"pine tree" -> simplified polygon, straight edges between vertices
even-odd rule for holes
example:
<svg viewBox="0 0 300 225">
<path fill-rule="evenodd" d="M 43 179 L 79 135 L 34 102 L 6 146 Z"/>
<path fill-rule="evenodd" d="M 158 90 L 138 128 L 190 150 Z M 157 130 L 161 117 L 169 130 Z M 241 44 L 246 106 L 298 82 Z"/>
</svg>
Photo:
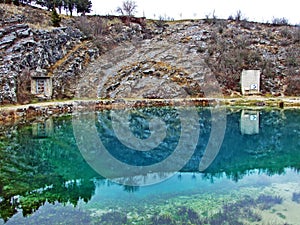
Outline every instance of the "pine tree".
<svg viewBox="0 0 300 225">
<path fill-rule="evenodd" d="M 59 27 L 60 25 L 61 19 L 57 12 L 56 13 L 56 9 L 54 7 L 52 10 L 51 20 L 54 27 Z"/>
</svg>

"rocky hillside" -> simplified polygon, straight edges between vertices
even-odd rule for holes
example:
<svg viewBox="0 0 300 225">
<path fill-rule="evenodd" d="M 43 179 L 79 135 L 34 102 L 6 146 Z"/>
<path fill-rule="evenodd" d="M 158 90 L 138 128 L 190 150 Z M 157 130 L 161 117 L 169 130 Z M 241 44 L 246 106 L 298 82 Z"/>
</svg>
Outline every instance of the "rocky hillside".
<svg viewBox="0 0 300 225">
<path fill-rule="evenodd" d="M 11 13 L 11 9 L 7 5 L 3 5 L 2 13 L 0 34 L 0 47 L 1 51 L 0 58 L 0 103 L 17 103 L 15 102 L 25 103 L 31 101 L 33 97 L 30 93 L 30 83 L 31 77 L 38 77 L 53 76 L 53 98 L 60 98 L 65 96 L 72 97 L 70 93 L 70 83 L 72 79 L 79 71 L 82 66 L 92 59 L 98 56 L 99 50 L 91 45 L 86 39 L 81 31 L 70 26 L 55 28 L 45 24 L 43 20 L 49 19 L 48 13 L 41 10 L 28 7 L 11 8 L 18 9 L 17 13 Z M 37 17 L 40 18 L 39 22 L 30 19 Z M 33 16 L 28 14 L 32 12 Z"/>
<path fill-rule="evenodd" d="M 194 97 L 213 96 L 219 92 L 219 87 L 224 95 L 240 95 L 240 76 L 243 69 L 258 69 L 262 71 L 261 82 L 262 94 L 278 96 L 287 95 L 300 95 L 300 73 L 299 69 L 300 61 L 300 32 L 299 27 L 291 26 L 279 26 L 242 21 L 226 20 L 210 20 L 188 21 L 169 22 L 159 21 L 147 24 L 155 35 L 149 40 L 138 40 L 120 46 L 102 55 L 84 71 L 84 75 L 79 84 L 78 93 L 80 97 L 129 98 L 169 98 L 190 96 Z"/>
<path fill-rule="evenodd" d="M 32 77 L 51 77 L 53 84 L 53 99 L 59 99 L 79 97 L 93 97 L 116 98 L 133 97 L 150 98 L 201 97 L 210 95 L 221 91 L 226 95 L 239 95 L 240 89 L 240 74 L 243 69 L 260 69 L 262 73 L 261 82 L 262 95 L 300 95 L 300 28 L 295 26 L 263 24 L 244 21 L 211 19 L 187 21 L 154 21 L 135 18 L 113 17 L 71 17 L 62 16 L 61 28 L 51 27 L 50 12 L 27 6 L 14 7 L 0 3 L 0 104 L 19 103 L 27 103 L 37 98 L 30 93 L 30 81 Z"/>
</svg>

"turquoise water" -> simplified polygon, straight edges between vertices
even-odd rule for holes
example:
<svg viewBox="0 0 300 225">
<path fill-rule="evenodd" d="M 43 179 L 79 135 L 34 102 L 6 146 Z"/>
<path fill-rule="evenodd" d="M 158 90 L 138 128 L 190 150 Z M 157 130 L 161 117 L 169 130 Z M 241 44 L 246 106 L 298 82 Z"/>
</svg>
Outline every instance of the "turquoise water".
<svg viewBox="0 0 300 225">
<path fill-rule="evenodd" d="M 257 110 L 227 109 L 225 135 L 221 146 L 211 164 L 203 171 L 199 171 L 199 166 L 203 158 L 207 156 L 207 147 L 211 134 L 214 117 L 209 109 L 197 108 L 197 123 L 190 124 L 190 130 L 186 131 L 191 138 L 184 141 L 184 146 L 196 146 L 191 156 L 179 171 L 171 170 L 178 167 L 160 167 L 156 171 L 138 170 L 151 165 L 156 165 L 174 155 L 174 150 L 179 145 L 184 127 L 177 108 L 163 107 L 161 108 L 148 108 L 132 109 L 128 118 L 128 129 L 138 139 L 145 141 L 151 137 L 151 118 L 156 117 L 163 121 L 164 134 L 161 141 L 149 151 L 138 151 L 120 140 L 117 134 L 124 130 L 113 125 L 112 111 L 99 111 L 91 117 L 97 136 L 109 154 L 116 159 L 137 169 L 133 175 L 123 177 L 113 171 L 126 169 L 106 163 L 108 160 L 103 152 L 94 151 L 86 154 L 88 147 L 95 145 L 91 138 L 82 139 L 81 132 L 90 134 L 86 127 L 88 122 L 84 121 L 80 132 L 74 131 L 74 118 L 70 115 L 47 119 L 39 119 L 23 124 L 0 128 L 0 224 L 184 224 L 299 224 L 300 218 L 300 138 L 300 110 L 295 109 L 283 110 Z M 193 137 L 197 133 L 197 142 L 193 145 Z M 96 166 L 95 162 L 111 167 Z M 133 137 L 124 135 L 130 142 Z M 176 162 L 176 156 L 168 165 Z"/>
</svg>

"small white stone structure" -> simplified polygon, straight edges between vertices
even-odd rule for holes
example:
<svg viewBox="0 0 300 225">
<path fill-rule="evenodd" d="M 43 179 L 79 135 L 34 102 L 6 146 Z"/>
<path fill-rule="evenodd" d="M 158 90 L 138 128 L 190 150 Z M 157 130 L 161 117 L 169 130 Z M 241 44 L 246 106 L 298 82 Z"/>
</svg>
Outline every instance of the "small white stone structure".
<svg viewBox="0 0 300 225">
<path fill-rule="evenodd" d="M 52 84 L 52 78 L 47 76 L 42 77 L 38 76 L 40 77 L 32 77 L 31 82 L 31 93 L 35 95 L 40 97 L 51 98 L 52 94 L 52 89 L 53 91 Z"/>
<path fill-rule="evenodd" d="M 258 134 L 259 132 L 259 119 L 260 119 L 258 111 L 242 110 L 241 115 L 240 126 L 240 130 L 242 134 L 251 135 Z"/>
<path fill-rule="evenodd" d="M 252 94 L 259 94 L 260 92 L 260 70 L 244 70 L 242 71 L 241 80 L 241 90 L 243 95 Z"/>
</svg>

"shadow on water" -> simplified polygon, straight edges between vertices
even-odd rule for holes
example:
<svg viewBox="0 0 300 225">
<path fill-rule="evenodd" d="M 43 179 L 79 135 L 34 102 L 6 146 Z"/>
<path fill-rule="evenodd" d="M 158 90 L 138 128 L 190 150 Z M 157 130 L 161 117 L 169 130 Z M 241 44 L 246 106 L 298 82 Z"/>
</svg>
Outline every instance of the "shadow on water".
<svg viewBox="0 0 300 225">
<path fill-rule="evenodd" d="M 95 172 L 84 159 L 78 149 L 73 132 L 71 116 L 64 116 L 57 118 L 51 118 L 45 121 L 39 121 L 26 125 L 15 125 L 1 130 L 0 144 L 0 216 L 5 222 L 20 212 L 26 217 L 39 210 L 42 205 L 55 210 L 48 205 L 60 204 L 66 207 L 65 215 L 72 214 L 67 205 L 77 206 L 81 202 L 89 202 L 95 194 L 97 186 L 104 186 L 115 185 Z M 213 180 L 222 177 L 238 182 L 252 170 L 256 170 L 269 176 L 283 174 L 287 168 L 300 172 L 300 110 L 276 110 L 264 111 L 242 110 L 227 110 L 227 126 L 224 140 L 218 155 L 210 166 L 201 174 L 203 179 Z M 148 119 L 154 115 L 160 117 L 166 124 L 166 136 L 163 142 L 155 149 L 149 152 L 136 151 L 125 146 L 117 139 L 112 128 L 109 110 L 98 112 L 95 123 L 100 137 L 105 146 L 114 157 L 123 162 L 136 166 L 153 164 L 165 159 L 172 153 L 178 142 L 181 126 L 175 108 L 164 107 L 166 108 L 153 108 L 135 109 L 129 119 L 131 132 L 138 138 L 144 139 L 149 136 L 149 128 Z M 184 207 L 179 208 L 172 218 L 166 214 L 162 215 L 154 213 L 148 222 L 154 224 L 175 224 L 180 220 L 190 221 L 191 224 L 221 224 L 220 221 L 232 221 L 237 225 L 241 221 L 233 221 L 233 212 L 242 214 L 254 221 L 260 221 L 260 216 L 251 211 L 249 205 L 264 208 L 269 208 L 273 205 L 280 204 L 280 197 L 263 195 L 255 199 L 249 198 L 226 205 L 209 219 L 201 217 L 191 209 Z M 198 174 L 199 163 L 204 154 L 211 128 L 211 115 L 208 109 L 198 108 L 199 115 L 200 133 L 197 147 L 192 157 L 181 170 L 181 174 L 185 173 Z M 102 216 L 102 224 L 107 224 L 115 218 L 123 224 L 128 221 L 121 213 L 112 211 Z M 139 186 L 123 186 L 123 190 L 128 193 L 140 192 Z M 81 215 L 82 224 L 88 224 L 90 216 L 78 211 L 75 215 Z M 292 201 L 300 203 L 299 193 L 294 192 Z M 161 171 L 157 176 L 162 176 L 165 171 Z"/>
</svg>

